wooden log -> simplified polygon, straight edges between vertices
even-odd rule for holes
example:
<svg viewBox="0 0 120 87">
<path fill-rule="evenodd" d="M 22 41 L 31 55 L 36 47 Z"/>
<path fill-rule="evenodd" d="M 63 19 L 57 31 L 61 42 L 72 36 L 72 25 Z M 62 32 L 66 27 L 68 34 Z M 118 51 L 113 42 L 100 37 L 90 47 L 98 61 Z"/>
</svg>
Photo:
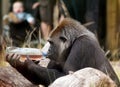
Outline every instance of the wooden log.
<svg viewBox="0 0 120 87">
<path fill-rule="evenodd" d="M 18 72 L 16 71 L 18 70 L 16 70 L 10 66 L 5 66 L 7 67 L 0 67 L 0 87 L 40 87 L 38 86 L 33 84 L 25 78 Z"/>
<path fill-rule="evenodd" d="M 110 49 L 110 51 L 112 55 L 115 54 L 116 50 L 120 49 L 119 46 L 120 48 L 120 2 L 119 4 L 120 0 L 107 0 L 107 27 L 106 42 L 106 47 L 109 51 Z M 112 57 L 114 57 L 113 55 Z"/>
<path fill-rule="evenodd" d="M 0 66 L 2 62 L 1 61 L 3 60 L 2 53 L 3 49 L 2 44 L 2 0 L 0 0 Z"/>
<path fill-rule="evenodd" d="M 2 0 L 0 0 L 0 35 L 2 35 Z"/>
<path fill-rule="evenodd" d="M 120 0 L 117 0 L 118 2 L 117 4 L 118 4 L 118 14 L 117 17 L 119 17 L 117 18 L 118 19 L 117 23 L 118 23 L 118 29 L 117 32 L 119 33 L 117 34 L 118 35 L 118 48 L 119 48 L 119 51 L 120 51 Z M 120 53 L 120 52 L 119 53 Z"/>
</svg>

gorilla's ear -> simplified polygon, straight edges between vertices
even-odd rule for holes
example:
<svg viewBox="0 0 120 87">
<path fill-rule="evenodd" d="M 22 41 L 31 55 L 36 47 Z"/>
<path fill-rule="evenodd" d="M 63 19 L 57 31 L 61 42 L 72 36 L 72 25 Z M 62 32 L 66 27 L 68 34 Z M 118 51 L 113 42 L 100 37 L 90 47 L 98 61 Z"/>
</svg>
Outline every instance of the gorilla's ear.
<svg viewBox="0 0 120 87">
<path fill-rule="evenodd" d="M 60 36 L 60 38 L 59 36 L 60 40 L 64 42 L 67 41 L 67 37 L 65 36 Z"/>
</svg>

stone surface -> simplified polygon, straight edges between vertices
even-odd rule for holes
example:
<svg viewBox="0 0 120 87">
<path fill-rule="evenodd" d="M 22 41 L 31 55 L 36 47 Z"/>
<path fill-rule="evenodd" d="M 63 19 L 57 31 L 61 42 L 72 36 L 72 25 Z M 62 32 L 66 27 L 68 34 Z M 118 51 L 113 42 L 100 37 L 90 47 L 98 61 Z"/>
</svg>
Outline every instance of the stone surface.
<svg viewBox="0 0 120 87">
<path fill-rule="evenodd" d="M 98 70 L 91 68 L 85 68 L 80 70 L 65 76 L 59 78 L 54 81 L 49 87 L 117 87 L 113 81 L 106 75 L 102 72 Z"/>
</svg>

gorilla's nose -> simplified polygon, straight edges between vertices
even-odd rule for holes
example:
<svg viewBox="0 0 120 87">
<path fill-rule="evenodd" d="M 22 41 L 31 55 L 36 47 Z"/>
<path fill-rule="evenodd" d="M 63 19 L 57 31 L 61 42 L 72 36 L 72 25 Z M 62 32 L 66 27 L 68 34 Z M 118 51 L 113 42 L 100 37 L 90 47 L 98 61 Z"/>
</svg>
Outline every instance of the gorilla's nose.
<svg viewBox="0 0 120 87">
<path fill-rule="evenodd" d="M 44 57 L 45 56 L 46 57 L 48 53 L 48 50 L 50 46 L 49 42 L 47 42 L 41 50 Z"/>
</svg>

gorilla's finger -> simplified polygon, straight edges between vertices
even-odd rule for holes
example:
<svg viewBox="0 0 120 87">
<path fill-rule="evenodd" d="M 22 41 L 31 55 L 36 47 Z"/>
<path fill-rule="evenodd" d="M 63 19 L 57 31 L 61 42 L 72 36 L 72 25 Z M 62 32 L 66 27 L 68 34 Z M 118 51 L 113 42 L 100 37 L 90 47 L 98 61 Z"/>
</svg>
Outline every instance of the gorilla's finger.
<svg viewBox="0 0 120 87">
<path fill-rule="evenodd" d="M 13 59 L 17 60 L 17 59 L 19 55 L 18 54 L 14 54 L 12 58 Z"/>
<path fill-rule="evenodd" d="M 40 61 L 38 60 L 32 60 L 35 64 L 39 64 Z"/>
<path fill-rule="evenodd" d="M 8 62 L 11 61 L 12 56 L 13 58 L 14 53 L 11 53 L 6 55 L 6 59 Z"/>
<path fill-rule="evenodd" d="M 22 55 L 17 55 L 16 59 L 19 59 L 21 56 Z"/>
<path fill-rule="evenodd" d="M 34 63 L 27 54 L 26 58 L 28 58 L 24 61 L 27 63 Z"/>
<path fill-rule="evenodd" d="M 29 55 L 26 56 L 27 60 L 31 60 L 30 59 Z"/>
<path fill-rule="evenodd" d="M 8 53 L 7 55 L 6 53 L 5 58 L 7 62 L 9 60 L 8 56 L 10 55 Z"/>
<path fill-rule="evenodd" d="M 15 66 L 20 64 L 19 57 L 20 59 L 20 55 L 16 54 L 11 55 L 13 54 L 10 55 L 11 59 L 10 57 L 9 62 L 13 67 L 17 67 Z"/>
<path fill-rule="evenodd" d="M 21 55 L 17 55 L 16 60 L 17 62 L 21 62 L 20 59 Z"/>
</svg>

